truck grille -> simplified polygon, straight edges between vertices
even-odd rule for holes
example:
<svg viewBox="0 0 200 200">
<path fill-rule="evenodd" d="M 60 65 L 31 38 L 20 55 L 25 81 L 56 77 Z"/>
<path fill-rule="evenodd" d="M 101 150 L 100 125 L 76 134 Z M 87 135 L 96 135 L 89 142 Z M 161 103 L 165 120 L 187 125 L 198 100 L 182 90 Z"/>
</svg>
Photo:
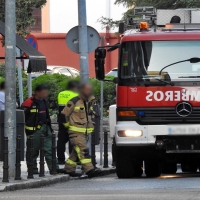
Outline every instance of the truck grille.
<svg viewBox="0 0 200 200">
<path fill-rule="evenodd" d="M 194 123 L 200 123 L 200 107 L 193 107 L 193 111 L 192 112 L 189 116 L 185 117 L 180 117 L 176 112 L 176 111 L 175 107 L 171 108 L 153 108 L 155 109 L 149 108 L 140 108 L 134 109 L 137 113 L 140 111 L 146 112 L 144 117 L 139 117 L 136 121 L 140 124 L 172 124 L 181 123 L 185 124 Z"/>
</svg>

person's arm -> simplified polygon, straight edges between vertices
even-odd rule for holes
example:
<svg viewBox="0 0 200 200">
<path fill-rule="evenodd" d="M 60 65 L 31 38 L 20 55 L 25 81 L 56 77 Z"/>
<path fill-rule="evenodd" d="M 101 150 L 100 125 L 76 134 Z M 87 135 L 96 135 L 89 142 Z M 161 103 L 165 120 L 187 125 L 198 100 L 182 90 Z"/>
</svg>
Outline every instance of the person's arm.
<svg viewBox="0 0 200 200">
<path fill-rule="evenodd" d="M 25 117 L 25 121 L 27 121 L 29 117 L 30 112 L 30 108 L 32 104 L 33 103 L 29 100 L 27 100 L 21 105 L 21 109 L 24 110 Z"/>
<path fill-rule="evenodd" d="M 61 113 L 65 115 L 66 122 L 69 122 L 69 118 L 72 113 L 74 109 L 74 105 L 75 106 L 73 102 L 71 101 L 70 100 L 64 108 L 62 112 Z"/>
</svg>

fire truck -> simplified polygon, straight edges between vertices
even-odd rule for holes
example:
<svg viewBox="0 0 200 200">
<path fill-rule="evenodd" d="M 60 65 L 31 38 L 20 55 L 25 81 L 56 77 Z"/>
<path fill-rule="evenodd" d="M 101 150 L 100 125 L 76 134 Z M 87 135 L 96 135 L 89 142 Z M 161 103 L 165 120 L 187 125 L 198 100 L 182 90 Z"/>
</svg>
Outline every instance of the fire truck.
<svg viewBox="0 0 200 200">
<path fill-rule="evenodd" d="M 177 173 L 177 164 L 181 164 L 182 172 L 196 172 L 200 166 L 200 24 L 182 24 L 168 24 L 162 28 L 149 28 L 146 20 L 140 22 L 138 29 L 134 29 L 128 30 L 121 34 L 121 39 L 119 43 L 113 46 L 100 47 L 95 50 L 95 63 L 96 75 L 99 80 L 104 80 L 104 62 L 107 52 L 119 48 L 118 77 L 113 80 L 117 85 L 117 97 L 116 108 L 110 113 L 113 124 L 112 130 L 114 131 L 114 152 L 116 159 L 116 169 L 118 178 L 127 178 L 140 177 L 143 173 L 143 167 L 147 177 L 159 177 L 162 173 L 167 174 Z"/>
</svg>

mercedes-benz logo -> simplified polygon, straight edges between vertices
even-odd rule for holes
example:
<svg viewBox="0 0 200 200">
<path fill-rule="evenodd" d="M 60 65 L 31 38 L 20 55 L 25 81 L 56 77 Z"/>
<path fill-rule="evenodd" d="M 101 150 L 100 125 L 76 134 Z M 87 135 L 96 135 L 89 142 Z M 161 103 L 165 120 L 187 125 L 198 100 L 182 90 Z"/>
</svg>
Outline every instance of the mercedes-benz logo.
<svg viewBox="0 0 200 200">
<path fill-rule="evenodd" d="M 183 102 L 179 103 L 176 107 L 176 111 L 178 115 L 182 117 L 186 117 L 190 115 L 192 112 L 192 108 L 191 104 L 190 104 L 186 102 Z"/>
</svg>

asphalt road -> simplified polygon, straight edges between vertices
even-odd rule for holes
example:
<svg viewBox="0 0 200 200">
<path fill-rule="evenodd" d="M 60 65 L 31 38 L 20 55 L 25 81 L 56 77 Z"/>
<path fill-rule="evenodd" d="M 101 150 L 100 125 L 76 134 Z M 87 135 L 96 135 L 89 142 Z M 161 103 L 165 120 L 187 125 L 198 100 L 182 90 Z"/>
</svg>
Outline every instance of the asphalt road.
<svg viewBox="0 0 200 200">
<path fill-rule="evenodd" d="M 68 182 L 60 184 L 52 185 L 51 186 L 37 189 L 23 190 L 19 191 L 7 192 L 0 193 L 0 199 L 4 199 L 35 200 L 79 200 L 196 200 L 200 200 L 200 174 L 179 174 L 175 175 L 164 175 L 158 178 L 152 178 L 150 179 L 143 177 L 139 179 L 126 179 L 128 180 L 118 179 L 115 174 L 110 176 L 92 179 L 78 180 L 71 180 Z"/>
</svg>

